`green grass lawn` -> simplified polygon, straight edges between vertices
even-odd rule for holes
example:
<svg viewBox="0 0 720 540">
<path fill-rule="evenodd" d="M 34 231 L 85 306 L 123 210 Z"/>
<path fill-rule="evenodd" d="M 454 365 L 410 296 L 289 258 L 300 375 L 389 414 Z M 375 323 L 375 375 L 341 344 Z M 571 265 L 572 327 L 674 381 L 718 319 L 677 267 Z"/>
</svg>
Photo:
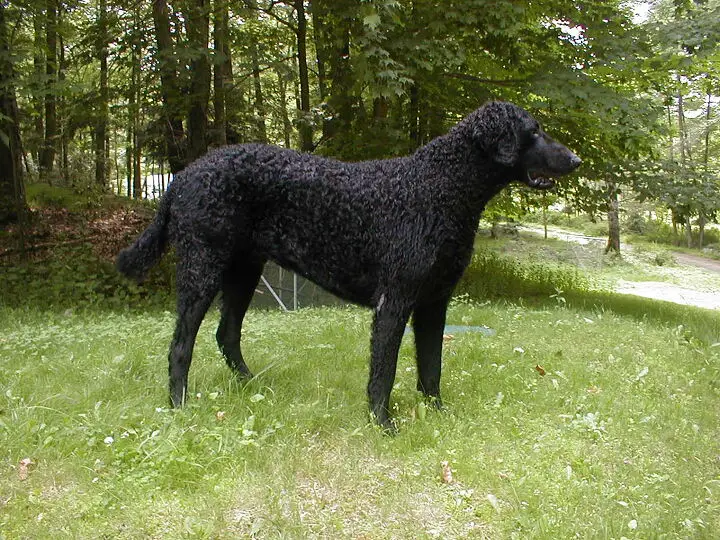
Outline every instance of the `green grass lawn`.
<svg viewBox="0 0 720 540">
<path fill-rule="evenodd" d="M 98 309 L 87 313 L 0 308 L 0 538 L 307 538 L 650 538 L 717 538 L 720 521 L 720 345 L 698 339 L 690 329 L 617 315 L 562 307 L 532 308 L 502 303 L 454 303 L 448 323 L 491 326 L 497 335 L 459 334 L 445 344 L 443 390 L 447 412 L 426 411 L 416 390 L 412 338 L 405 337 L 393 396 L 400 433 L 391 438 L 370 425 L 365 403 L 370 313 L 356 309 L 314 309 L 294 313 L 250 312 L 244 337 L 247 361 L 258 376 L 244 386 L 234 381 L 214 345 L 215 313 L 201 327 L 191 373 L 191 403 L 181 411 L 167 410 L 166 351 L 175 318 L 166 312 L 128 313 Z M 441 462 L 448 462 L 453 482 L 442 482 Z"/>
</svg>

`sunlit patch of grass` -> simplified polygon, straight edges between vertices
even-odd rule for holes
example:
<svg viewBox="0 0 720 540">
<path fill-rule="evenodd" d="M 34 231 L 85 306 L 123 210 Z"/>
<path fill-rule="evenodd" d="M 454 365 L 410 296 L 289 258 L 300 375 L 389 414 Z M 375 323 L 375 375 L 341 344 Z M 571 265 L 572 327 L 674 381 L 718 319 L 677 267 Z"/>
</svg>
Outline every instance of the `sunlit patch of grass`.
<svg viewBox="0 0 720 540">
<path fill-rule="evenodd" d="M 720 290 L 720 280 L 717 273 L 696 267 L 678 264 L 669 247 L 645 242 L 624 245 L 620 256 L 605 253 L 605 242 L 595 241 L 585 244 L 553 238 L 544 239 L 538 234 L 522 231 L 517 236 L 494 239 L 481 235 L 476 239 L 476 252 L 481 254 L 490 253 L 502 263 L 525 267 L 539 265 L 552 269 L 560 269 L 560 278 L 572 271 L 578 272 L 583 280 L 593 289 L 612 290 L 619 280 L 634 281 L 656 281 L 667 282 L 682 286 L 692 283 L 693 289 L 713 292 Z M 512 282 L 503 287 L 512 293 Z M 526 292 L 522 288 L 517 292 Z"/>
<path fill-rule="evenodd" d="M 246 357 L 257 378 L 244 384 L 233 378 L 213 343 L 216 313 L 201 327 L 191 374 L 191 402 L 180 412 L 167 409 L 166 352 L 175 318 L 171 313 L 123 314 L 109 312 L 57 313 L 3 309 L 0 315 L 0 534 L 9 537 L 258 537 L 486 538 L 649 537 L 711 537 L 720 527 L 720 434 L 717 418 L 720 402 L 720 348 L 699 338 L 692 328 L 672 326 L 596 310 L 576 310 L 559 305 L 526 307 L 510 304 L 477 304 L 466 297 L 452 303 L 449 323 L 491 326 L 496 335 L 459 334 L 445 343 L 443 390 L 447 411 L 421 411 L 422 401 L 416 390 L 412 338 L 406 337 L 401 350 L 393 402 L 401 433 L 389 438 L 370 424 L 365 403 L 370 314 L 358 309 L 316 309 L 294 313 L 250 312 L 244 337 Z M 441 462 L 452 472 L 452 483 L 442 482 Z M 23 477 L 20 460 L 31 459 Z"/>
</svg>

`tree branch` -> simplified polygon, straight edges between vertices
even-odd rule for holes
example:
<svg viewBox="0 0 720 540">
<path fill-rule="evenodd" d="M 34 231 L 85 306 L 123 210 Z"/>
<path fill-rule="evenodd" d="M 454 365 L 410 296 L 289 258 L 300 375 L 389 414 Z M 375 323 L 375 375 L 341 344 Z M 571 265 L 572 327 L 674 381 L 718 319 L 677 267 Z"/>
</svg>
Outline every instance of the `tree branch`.
<svg viewBox="0 0 720 540">
<path fill-rule="evenodd" d="M 249 9 L 261 12 L 276 20 L 279 23 L 285 26 L 297 35 L 298 30 L 296 26 L 289 21 L 284 19 L 275 13 L 273 10 L 274 7 L 284 2 L 275 1 L 273 0 L 270 4 L 269 8 L 264 8 L 260 7 L 252 0 L 245 0 L 245 6 Z"/>
<path fill-rule="evenodd" d="M 274 62 L 273 62 L 266 66 L 261 68 L 256 72 L 252 71 L 235 77 L 231 86 L 231 88 L 236 88 L 239 84 L 253 76 L 257 73 L 261 73 L 274 68 L 280 64 L 297 58 L 297 54 L 291 54 L 291 55 L 281 58 Z"/>
<path fill-rule="evenodd" d="M 528 82 L 528 79 L 511 79 L 501 80 L 480 78 L 475 76 L 462 73 L 444 73 L 446 77 L 464 80 L 484 84 L 490 84 L 500 86 L 514 86 Z"/>
</svg>

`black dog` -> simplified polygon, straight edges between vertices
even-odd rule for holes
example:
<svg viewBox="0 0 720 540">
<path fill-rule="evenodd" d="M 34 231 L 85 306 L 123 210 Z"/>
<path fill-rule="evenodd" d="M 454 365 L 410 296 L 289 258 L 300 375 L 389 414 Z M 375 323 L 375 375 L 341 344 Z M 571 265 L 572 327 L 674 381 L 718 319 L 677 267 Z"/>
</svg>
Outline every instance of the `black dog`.
<svg viewBox="0 0 720 540">
<path fill-rule="evenodd" d="M 397 357 L 405 326 L 412 313 L 417 355 L 418 388 L 439 407 L 442 338 L 449 298 L 470 258 L 479 217 L 487 202 L 512 180 L 543 190 L 554 185 L 549 178 L 569 173 L 582 162 L 575 154 L 546 135 L 532 115 L 510 103 L 491 102 L 476 110 L 444 136 L 437 138 L 408 157 L 355 163 L 345 163 L 266 145 L 250 144 L 222 147 L 197 160 L 176 176 L 162 200 L 155 220 L 131 246 L 120 253 L 116 264 L 122 273 L 140 280 L 161 255 L 169 241 L 177 247 L 177 323 L 169 354 L 170 397 L 174 407 L 184 403 L 193 348 L 200 323 L 217 293 L 222 291 L 222 312 L 216 340 L 230 367 L 242 376 L 252 377 L 240 349 L 241 324 L 267 259 L 296 272 L 346 300 L 374 309 L 368 394 L 371 410 L 380 425 L 390 430 L 389 400 L 395 377 Z"/>
</svg>

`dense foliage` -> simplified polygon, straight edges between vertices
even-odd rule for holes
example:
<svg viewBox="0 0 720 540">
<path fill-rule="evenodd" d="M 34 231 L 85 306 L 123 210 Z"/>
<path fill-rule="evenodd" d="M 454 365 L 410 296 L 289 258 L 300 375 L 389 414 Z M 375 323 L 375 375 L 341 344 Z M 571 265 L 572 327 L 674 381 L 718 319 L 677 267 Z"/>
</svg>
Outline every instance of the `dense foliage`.
<svg viewBox="0 0 720 540">
<path fill-rule="evenodd" d="M 529 4 L 509 0 L 448 2 L 420 0 L 174 0 L 140 0 L 23 0 L 0 4 L 0 80 L 2 159 L 17 165 L 4 181 L 0 221 L 15 220 L 23 192 L 19 177 L 103 192 L 110 190 L 139 197 L 155 195 L 166 183 L 165 173 L 175 172 L 212 146 L 245 141 L 264 141 L 352 160 L 405 154 L 428 141 L 487 99 L 509 99 L 531 110 L 557 138 L 578 152 L 584 160 L 583 180 L 562 184 L 558 193 L 576 209 L 604 213 L 621 192 L 636 193 L 643 199 L 671 209 L 674 221 L 689 226 L 695 216 L 701 225 L 714 218 L 720 202 L 717 196 L 717 107 L 720 4 L 717 0 L 663 0 L 655 3 L 610 1 L 570 2 L 543 0 Z M 496 201 L 495 213 L 509 217 L 543 201 L 508 192 Z"/>
</svg>

